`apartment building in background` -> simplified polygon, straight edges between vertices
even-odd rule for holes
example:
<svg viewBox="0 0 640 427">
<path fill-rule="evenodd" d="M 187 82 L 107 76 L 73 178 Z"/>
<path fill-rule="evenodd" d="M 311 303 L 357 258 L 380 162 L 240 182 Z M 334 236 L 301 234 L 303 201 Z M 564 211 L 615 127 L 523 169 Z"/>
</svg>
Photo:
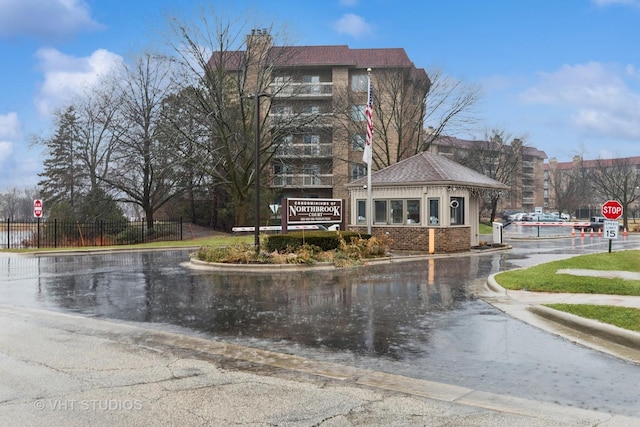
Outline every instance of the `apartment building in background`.
<svg viewBox="0 0 640 427">
<path fill-rule="evenodd" d="M 265 52 L 269 60 L 262 62 L 268 64 L 269 96 L 262 101 L 270 104 L 264 110 L 268 116 L 265 122 L 274 132 L 273 151 L 266 183 L 274 193 L 274 202 L 279 203 L 284 198 L 331 198 L 348 199 L 347 183 L 366 175 L 366 166 L 362 158 L 365 141 L 366 123 L 364 111 L 368 100 L 368 83 L 370 74 L 376 108 L 390 109 L 397 100 L 386 100 L 387 93 L 377 81 L 383 74 L 387 79 L 390 71 L 421 84 L 426 95 L 430 82 L 424 69 L 416 68 L 403 48 L 352 49 L 345 45 L 271 47 L 271 37 L 266 30 L 253 30 L 247 39 L 247 52 Z M 392 129 L 387 129 L 385 149 L 395 153 L 404 142 Z M 380 154 L 381 146 L 376 140 L 380 123 L 376 122 L 380 112 L 374 109 L 374 157 Z M 424 97 L 408 97 L 401 102 L 419 106 L 424 104 Z M 420 134 L 411 136 L 422 140 L 424 112 L 415 119 Z M 406 158 L 415 153 L 407 151 Z M 248 61 L 258 65 L 261 61 Z M 251 48 L 260 45 L 260 50 Z"/>
<path fill-rule="evenodd" d="M 519 151 L 521 157 L 513 181 L 505 184 L 510 185 L 510 190 L 499 202 L 497 211 L 512 210 L 527 212 L 533 212 L 537 206 L 547 208 L 547 203 L 544 182 L 544 176 L 546 153 L 533 147 L 523 145 Z M 449 136 L 440 136 L 433 141 L 429 148 L 430 152 L 436 153 L 456 161 L 463 158 L 479 144 L 484 141 L 465 140 Z M 512 144 L 522 144 L 517 139 Z"/>
<path fill-rule="evenodd" d="M 620 158 L 593 160 L 585 160 L 581 155 L 575 155 L 571 161 L 565 162 L 560 162 L 553 156 L 544 167 L 545 206 L 554 211 L 560 210 L 558 204 L 562 205 L 563 211 L 579 218 L 588 218 L 592 216 L 600 216 L 602 205 L 608 197 L 596 188 L 591 175 L 599 170 L 607 172 L 614 179 L 618 175 L 619 185 L 627 185 L 626 193 L 628 197 L 639 192 L 640 178 L 640 156 Z M 636 202 L 628 208 L 634 212 L 628 212 L 634 216 L 640 212 L 640 204 Z M 558 200 L 557 191 L 563 193 L 559 196 L 564 200 Z"/>
</svg>

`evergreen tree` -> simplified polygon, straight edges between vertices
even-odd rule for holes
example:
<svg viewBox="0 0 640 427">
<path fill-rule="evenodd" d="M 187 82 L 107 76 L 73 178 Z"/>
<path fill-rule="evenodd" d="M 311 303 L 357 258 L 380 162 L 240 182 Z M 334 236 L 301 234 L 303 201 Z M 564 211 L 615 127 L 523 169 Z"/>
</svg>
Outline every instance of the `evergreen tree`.
<svg viewBox="0 0 640 427">
<path fill-rule="evenodd" d="M 59 204 L 67 206 L 66 210 L 73 212 L 83 191 L 83 181 L 84 171 L 78 156 L 79 148 L 79 142 L 77 128 L 78 117 L 73 105 L 62 111 L 56 113 L 57 129 L 53 137 L 42 142 L 47 146 L 47 153 L 44 162 L 44 171 L 38 175 L 42 178 L 38 183 L 43 200 L 52 208 Z"/>
</svg>

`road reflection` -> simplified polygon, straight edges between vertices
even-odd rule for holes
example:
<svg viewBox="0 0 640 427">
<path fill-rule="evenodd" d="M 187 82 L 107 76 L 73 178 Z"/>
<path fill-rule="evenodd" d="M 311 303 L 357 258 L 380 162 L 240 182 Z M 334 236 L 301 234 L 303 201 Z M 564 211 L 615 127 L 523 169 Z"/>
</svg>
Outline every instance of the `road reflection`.
<svg viewBox="0 0 640 427">
<path fill-rule="evenodd" d="M 195 334 L 221 340 L 431 380 L 460 385 L 486 391 L 632 415 L 640 415 L 640 405 L 635 397 L 640 391 L 635 380 L 639 367 L 580 347 L 513 319 L 476 298 L 471 290 L 475 284 L 495 272 L 557 259 L 579 253 L 606 251 L 607 242 L 584 239 L 512 241 L 514 248 L 504 252 L 436 258 L 324 272 L 309 272 L 265 275 L 192 271 L 179 266 L 189 257 L 187 251 L 144 252 L 78 256 L 24 257 L 12 255 L 0 255 L 0 301 L 5 304 L 39 307 L 97 317 L 147 323 L 156 328 Z M 616 250 L 638 246 L 636 238 L 615 242 Z"/>
</svg>

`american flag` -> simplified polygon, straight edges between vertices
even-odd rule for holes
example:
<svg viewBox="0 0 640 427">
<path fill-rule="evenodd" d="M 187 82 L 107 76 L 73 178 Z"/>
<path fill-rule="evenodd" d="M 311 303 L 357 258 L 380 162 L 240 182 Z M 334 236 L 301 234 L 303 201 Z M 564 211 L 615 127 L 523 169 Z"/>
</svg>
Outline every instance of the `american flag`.
<svg viewBox="0 0 640 427">
<path fill-rule="evenodd" d="M 371 77 L 369 73 L 368 80 L 368 97 L 367 104 L 365 109 L 366 125 L 366 137 L 364 150 L 363 155 L 363 160 L 369 168 L 371 167 L 372 157 L 373 126 L 372 118 L 373 108 L 373 95 L 371 81 Z"/>
</svg>

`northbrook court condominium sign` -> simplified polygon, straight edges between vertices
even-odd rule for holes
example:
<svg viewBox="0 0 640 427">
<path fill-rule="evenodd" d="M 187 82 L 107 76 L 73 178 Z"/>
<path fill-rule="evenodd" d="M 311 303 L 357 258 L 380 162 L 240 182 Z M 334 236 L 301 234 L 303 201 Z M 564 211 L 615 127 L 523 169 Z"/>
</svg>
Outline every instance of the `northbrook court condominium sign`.
<svg viewBox="0 0 640 427">
<path fill-rule="evenodd" d="M 341 223 L 343 212 L 343 199 L 303 199 L 291 198 L 286 200 L 287 223 L 292 224 L 317 223 Z"/>
</svg>

